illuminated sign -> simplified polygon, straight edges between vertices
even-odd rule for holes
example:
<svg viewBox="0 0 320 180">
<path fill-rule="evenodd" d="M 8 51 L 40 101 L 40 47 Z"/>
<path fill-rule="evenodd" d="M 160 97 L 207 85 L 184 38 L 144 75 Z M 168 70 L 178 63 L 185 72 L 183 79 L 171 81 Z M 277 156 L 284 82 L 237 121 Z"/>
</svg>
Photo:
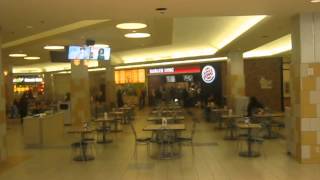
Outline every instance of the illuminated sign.
<svg viewBox="0 0 320 180">
<path fill-rule="evenodd" d="M 175 71 L 176 70 L 172 67 L 168 68 L 161 68 L 149 69 L 149 73 L 151 74 L 155 74 L 170 73 L 174 73 Z"/>
<path fill-rule="evenodd" d="M 202 79 L 205 83 L 209 84 L 213 82 L 214 81 L 216 77 L 216 73 L 215 69 L 212 66 L 208 65 L 206 66 L 202 69 L 202 74 L 201 72 Z"/>
<path fill-rule="evenodd" d="M 43 78 L 37 77 L 16 77 L 18 78 L 13 78 L 13 83 L 39 83 L 43 82 Z"/>
<path fill-rule="evenodd" d="M 200 67 L 196 66 L 194 67 L 173 67 L 161 68 L 157 68 L 149 69 L 149 73 L 150 75 L 157 74 L 178 74 L 195 73 L 200 73 Z"/>
</svg>

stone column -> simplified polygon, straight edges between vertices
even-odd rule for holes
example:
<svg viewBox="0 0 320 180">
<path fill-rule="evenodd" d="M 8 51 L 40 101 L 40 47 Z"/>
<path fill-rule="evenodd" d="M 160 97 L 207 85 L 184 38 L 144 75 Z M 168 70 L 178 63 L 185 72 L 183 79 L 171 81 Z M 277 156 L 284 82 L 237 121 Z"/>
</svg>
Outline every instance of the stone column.
<svg viewBox="0 0 320 180">
<path fill-rule="evenodd" d="M 290 121 L 288 141 L 289 152 L 301 163 L 320 163 L 320 13 L 307 13 L 305 14 L 301 14 L 294 18 L 294 25 L 292 33 L 293 51 L 291 66 L 291 116 L 288 121 Z"/>
<path fill-rule="evenodd" d="M 73 124 L 77 126 L 81 124 L 82 122 L 86 122 L 91 120 L 90 105 L 89 76 L 88 72 L 88 68 L 86 64 L 86 61 L 80 60 L 82 61 L 76 60 L 71 63 L 71 93 L 70 91 L 71 97 L 71 119 Z"/>
<path fill-rule="evenodd" d="M 49 73 L 45 73 L 44 76 L 44 82 L 45 90 L 44 94 L 47 99 L 52 100 L 54 99 L 54 92 L 53 87 L 54 89 L 53 78 L 53 74 Z"/>
<path fill-rule="evenodd" d="M 2 49 L 0 47 L 0 160 L 1 161 L 5 160 L 7 155 L 6 144 L 6 105 L 5 90 L 4 75 L 3 70 Z M 0 28 L 0 46 L 1 47 L 2 42 L 1 35 L 2 35 L 1 30 L 1 26 Z"/>
<path fill-rule="evenodd" d="M 107 109 L 110 110 L 111 110 L 111 108 L 115 106 L 116 102 L 116 95 L 115 78 L 114 68 L 111 64 L 110 61 L 106 61 L 108 62 L 105 62 L 105 69 L 106 67 L 105 76 L 106 74 L 105 79 L 106 90 L 105 88 L 106 101 Z"/>
<path fill-rule="evenodd" d="M 12 66 L 7 64 L 3 66 L 4 77 L 5 89 L 6 104 L 6 108 L 10 108 L 10 107 L 12 104 L 14 99 L 13 84 L 13 77 Z"/>
<path fill-rule="evenodd" d="M 227 85 L 227 96 L 228 106 L 234 109 L 236 108 L 235 105 L 235 99 L 239 97 L 241 97 L 245 95 L 245 85 L 244 66 L 244 61 L 243 57 L 242 52 L 231 52 L 228 54 L 227 73 L 227 80 L 228 78 Z"/>
</svg>

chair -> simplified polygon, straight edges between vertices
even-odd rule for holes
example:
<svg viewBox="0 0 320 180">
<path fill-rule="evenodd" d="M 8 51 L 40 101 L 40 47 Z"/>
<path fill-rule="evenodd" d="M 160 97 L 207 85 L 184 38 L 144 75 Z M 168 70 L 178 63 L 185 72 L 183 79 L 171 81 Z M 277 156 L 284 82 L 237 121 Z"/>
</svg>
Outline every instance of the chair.
<svg viewBox="0 0 320 180">
<path fill-rule="evenodd" d="M 135 140 L 134 156 L 136 160 L 137 158 L 137 146 L 140 145 L 146 145 L 147 147 L 147 152 L 149 156 L 150 150 L 150 146 L 151 138 L 149 137 L 143 137 L 145 138 L 138 137 L 134 126 L 132 123 L 130 123 L 130 127 L 134 136 Z"/>
<path fill-rule="evenodd" d="M 192 148 L 192 152 L 194 155 L 194 151 L 193 140 L 195 135 L 196 129 L 196 124 L 199 123 L 197 119 L 195 117 L 194 119 L 193 117 L 192 122 L 193 120 L 191 133 L 189 137 L 177 137 L 176 140 L 180 145 L 180 149 L 181 147 L 181 145 L 186 144 L 190 144 Z"/>
</svg>

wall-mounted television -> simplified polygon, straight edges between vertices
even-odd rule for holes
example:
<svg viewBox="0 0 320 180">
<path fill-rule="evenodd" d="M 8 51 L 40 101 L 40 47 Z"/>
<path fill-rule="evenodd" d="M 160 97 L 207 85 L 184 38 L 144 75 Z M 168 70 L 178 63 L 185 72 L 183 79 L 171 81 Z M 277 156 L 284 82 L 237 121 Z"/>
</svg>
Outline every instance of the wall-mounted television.
<svg viewBox="0 0 320 180">
<path fill-rule="evenodd" d="M 171 83 L 176 82 L 176 80 L 175 76 L 166 76 L 166 79 L 167 83 Z"/>
<path fill-rule="evenodd" d="M 94 46 L 81 46 L 69 45 L 67 49 L 67 59 L 70 60 L 110 60 L 110 57 L 111 51 L 110 47 L 97 47 L 93 45 Z"/>
<path fill-rule="evenodd" d="M 193 75 L 184 75 L 183 78 L 185 82 L 193 82 L 194 80 L 194 79 Z"/>
</svg>

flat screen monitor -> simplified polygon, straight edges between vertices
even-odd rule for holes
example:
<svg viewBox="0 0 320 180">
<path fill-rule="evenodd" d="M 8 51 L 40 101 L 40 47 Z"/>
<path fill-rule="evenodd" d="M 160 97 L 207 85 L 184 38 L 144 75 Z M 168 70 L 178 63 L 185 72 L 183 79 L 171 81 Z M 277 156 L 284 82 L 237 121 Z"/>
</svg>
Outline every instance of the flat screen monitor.
<svg viewBox="0 0 320 180">
<path fill-rule="evenodd" d="M 193 75 L 184 75 L 183 77 L 185 82 L 193 82 Z"/>
<path fill-rule="evenodd" d="M 67 55 L 68 60 L 110 60 L 110 56 L 111 50 L 109 47 L 104 47 L 86 46 L 75 46 L 71 45 L 73 46 L 68 46 Z"/>
<path fill-rule="evenodd" d="M 166 80 L 169 84 L 170 83 L 176 82 L 176 80 L 175 76 L 166 76 Z"/>
</svg>

